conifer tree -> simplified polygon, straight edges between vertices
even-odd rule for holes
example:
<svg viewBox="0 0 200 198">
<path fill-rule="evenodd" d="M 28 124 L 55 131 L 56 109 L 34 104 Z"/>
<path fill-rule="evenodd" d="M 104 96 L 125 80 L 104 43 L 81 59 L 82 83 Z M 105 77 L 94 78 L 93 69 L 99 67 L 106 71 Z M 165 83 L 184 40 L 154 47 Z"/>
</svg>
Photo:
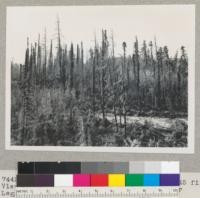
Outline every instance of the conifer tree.
<svg viewBox="0 0 200 198">
<path fill-rule="evenodd" d="M 136 80 L 137 94 L 137 104 L 139 108 L 139 110 L 141 109 L 141 105 L 140 94 L 140 67 L 139 56 L 138 41 L 137 37 L 136 36 L 136 40 L 134 44 L 135 52 L 135 58 L 136 70 L 137 76 L 136 74 L 137 78 Z"/>
</svg>

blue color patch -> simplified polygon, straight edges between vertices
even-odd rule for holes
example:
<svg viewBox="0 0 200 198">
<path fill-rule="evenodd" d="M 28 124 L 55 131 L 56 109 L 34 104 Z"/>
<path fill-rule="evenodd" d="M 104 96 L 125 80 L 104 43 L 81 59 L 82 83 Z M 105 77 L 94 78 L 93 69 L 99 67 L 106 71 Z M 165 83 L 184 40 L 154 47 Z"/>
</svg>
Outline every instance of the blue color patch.
<svg viewBox="0 0 200 198">
<path fill-rule="evenodd" d="M 160 174 L 144 174 L 144 186 L 160 186 Z"/>
</svg>

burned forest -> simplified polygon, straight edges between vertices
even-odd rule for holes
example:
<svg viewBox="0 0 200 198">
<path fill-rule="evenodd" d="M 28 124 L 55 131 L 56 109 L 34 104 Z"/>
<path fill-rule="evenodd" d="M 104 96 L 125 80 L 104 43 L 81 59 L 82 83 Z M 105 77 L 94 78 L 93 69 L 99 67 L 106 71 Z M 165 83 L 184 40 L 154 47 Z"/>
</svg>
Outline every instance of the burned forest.
<svg viewBox="0 0 200 198">
<path fill-rule="evenodd" d="M 101 40 L 93 39 L 94 43 L 88 51 L 84 46 L 84 41 L 77 43 L 66 43 L 62 38 L 60 25 L 58 20 L 56 40 L 47 41 L 46 34 L 38 36 L 37 41 L 31 43 L 27 37 L 27 44 L 23 63 L 11 62 L 11 145 L 52 146 L 89 146 L 134 147 L 187 147 L 188 141 L 188 62 L 187 49 L 182 45 L 175 54 L 171 54 L 167 46 L 160 46 L 155 37 L 150 41 L 141 40 L 133 35 L 133 43 L 127 43 L 124 37 L 124 42 L 120 43 L 121 49 L 120 55 L 116 53 L 114 33 L 111 33 L 104 29 L 101 32 Z M 130 54 L 126 48 L 133 49 Z"/>
</svg>

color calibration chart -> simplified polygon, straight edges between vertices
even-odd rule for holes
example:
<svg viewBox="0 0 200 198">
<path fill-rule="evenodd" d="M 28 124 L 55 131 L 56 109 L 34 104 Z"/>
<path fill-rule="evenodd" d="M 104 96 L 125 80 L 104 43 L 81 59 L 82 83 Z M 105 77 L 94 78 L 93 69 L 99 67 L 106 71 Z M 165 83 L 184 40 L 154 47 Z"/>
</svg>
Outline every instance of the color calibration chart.
<svg viewBox="0 0 200 198">
<path fill-rule="evenodd" d="M 179 162 L 27 162 L 18 162 L 17 186 L 17 190 L 16 192 L 17 198 L 28 198 L 30 197 L 35 198 L 52 197 L 50 198 L 69 197 L 121 197 L 178 197 L 180 182 L 180 171 Z"/>
</svg>

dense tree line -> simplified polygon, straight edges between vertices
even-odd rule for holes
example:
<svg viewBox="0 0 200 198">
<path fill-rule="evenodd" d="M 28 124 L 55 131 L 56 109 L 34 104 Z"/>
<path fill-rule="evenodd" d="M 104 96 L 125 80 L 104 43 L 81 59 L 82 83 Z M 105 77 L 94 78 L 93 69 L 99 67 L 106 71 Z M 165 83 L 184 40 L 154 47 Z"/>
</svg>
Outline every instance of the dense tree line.
<svg viewBox="0 0 200 198">
<path fill-rule="evenodd" d="M 107 30 L 102 30 L 102 38 L 100 43 L 95 39 L 94 46 L 89 51 L 89 57 L 86 59 L 83 42 L 77 44 L 63 45 L 61 39 L 59 22 L 57 23 L 57 41 L 55 45 L 52 40 L 47 50 L 46 32 L 42 43 L 39 34 L 37 42 L 30 44 L 27 37 L 27 46 L 25 54 L 25 62 L 21 64 L 12 63 L 12 139 L 16 144 L 39 145 L 108 145 L 101 138 L 97 139 L 99 135 L 107 135 L 107 140 L 109 135 L 118 134 L 119 138 L 117 145 L 123 145 L 123 138 L 127 138 L 132 133 L 129 124 L 127 124 L 127 116 L 154 116 L 175 118 L 181 116 L 187 116 L 188 80 L 188 58 L 184 46 L 180 47 L 180 52 L 171 57 L 169 54 L 167 46 L 162 47 L 158 47 L 156 41 L 147 43 L 146 40 L 139 44 L 137 37 L 133 39 L 133 43 L 127 43 L 124 41 L 121 45 L 121 58 L 115 55 L 114 35 L 109 40 Z M 127 54 L 127 45 L 135 50 L 130 54 Z M 113 123 L 111 124 L 106 117 L 113 114 Z M 55 46 L 57 50 L 55 54 Z"/>
</svg>

